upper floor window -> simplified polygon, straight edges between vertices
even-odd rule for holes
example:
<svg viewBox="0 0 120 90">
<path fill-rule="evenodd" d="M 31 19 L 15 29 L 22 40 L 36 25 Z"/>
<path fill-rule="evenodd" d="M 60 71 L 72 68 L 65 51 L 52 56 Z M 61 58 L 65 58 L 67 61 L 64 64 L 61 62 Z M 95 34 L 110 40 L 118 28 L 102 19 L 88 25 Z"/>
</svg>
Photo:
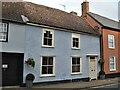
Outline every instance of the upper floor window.
<svg viewBox="0 0 120 90">
<path fill-rule="evenodd" d="M 55 75 L 55 57 L 49 56 L 44 56 L 42 57 L 41 58 L 41 76 L 51 76 Z"/>
<path fill-rule="evenodd" d="M 82 61 L 80 57 L 72 57 L 72 74 L 78 74 L 82 73 Z"/>
<path fill-rule="evenodd" d="M 111 48 L 115 48 L 115 40 L 114 35 L 108 35 L 108 47 Z"/>
<path fill-rule="evenodd" d="M 111 57 L 110 58 L 110 71 L 112 71 L 116 70 L 116 61 L 115 56 Z"/>
<path fill-rule="evenodd" d="M 53 30 L 45 29 L 43 31 L 43 36 L 42 40 L 43 38 L 42 45 L 42 46 L 49 47 L 53 47 L 54 45 L 54 31 Z"/>
<path fill-rule="evenodd" d="M 8 30 L 8 25 L 9 24 L 0 22 L 0 41 L 7 41 L 7 35 L 8 33 L 7 34 Z"/>
<path fill-rule="evenodd" d="M 80 49 L 80 35 L 78 34 L 72 34 L 72 48 L 75 49 Z"/>
</svg>

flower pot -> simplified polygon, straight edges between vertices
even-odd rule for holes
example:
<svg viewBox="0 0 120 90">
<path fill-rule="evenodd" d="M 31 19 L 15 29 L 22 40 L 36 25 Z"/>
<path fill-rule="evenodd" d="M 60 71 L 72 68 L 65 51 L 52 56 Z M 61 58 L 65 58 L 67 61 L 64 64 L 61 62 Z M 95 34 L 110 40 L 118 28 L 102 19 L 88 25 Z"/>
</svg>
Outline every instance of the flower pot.
<svg viewBox="0 0 120 90">
<path fill-rule="evenodd" d="M 27 74 L 26 79 L 26 86 L 27 88 L 31 88 L 33 86 L 33 82 L 35 78 L 35 77 L 32 73 L 28 73 L 30 74 Z"/>
<path fill-rule="evenodd" d="M 26 87 L 28 88 L 32 88 L 33 84 L 33 81 L 29 80 L 26 80 Z"/>
</svg>

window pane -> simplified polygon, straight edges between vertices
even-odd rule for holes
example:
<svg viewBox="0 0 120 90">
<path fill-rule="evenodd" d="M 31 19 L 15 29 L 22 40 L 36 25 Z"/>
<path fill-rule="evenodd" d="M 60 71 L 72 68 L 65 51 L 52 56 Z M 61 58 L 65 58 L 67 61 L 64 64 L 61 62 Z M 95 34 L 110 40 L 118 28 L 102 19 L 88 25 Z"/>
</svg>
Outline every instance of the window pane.
<svg viewBox="0 0 120 90">
<path fill-rule="evenodd" d="M 80 58 L 77 58 L 77 64 L 80 64 Z"/>
<path fill-rule="evenodd" d="M 74 41 L 73 42 L 73 47 L 77 46 L 76 45 Z"/>
<path fill-rule="evenodd" d="M 72 73 L 75 73 L 80 72 L 80 57 L 73 57 L 72 60 Z"/>
<path fill-rule="evenodd" d="M 42 64 L 43 65 L 47 65 L 47 57 L 43 57 Z"/>
<path fill-rule="evenodd" d="M 77 43 L 79 40 L 77 37 L 76 39 Z"/>
<path fill-rule="evenodd" d="M 76 72 L 80 72 L 80 65 L 77 65 L 76 68 Z"/>
<path fill-rule="evenodd" d="M 75 41 L 75 38 L 73 38 L 73 41 Z"/>
<path fill-rule="evenodd" d="M 72 70 L 73 74 L 75 72 L 80 72 L 80 66 L 76 65 L 78 66 L 72 66 Z"/>
<path fill-rule="evenodd" d="M 47 67 L 46 66 L 42 66 L 42 74 L 47 74 Z"/>
<path fill-rule="evenodd" d="M 110 65 L 110 69 L 114 69 L 114 65 Z"/>
<path fill-rule="evenodd" d="M 50 38 L 52 39 L 52 34 L 50 34 L 49 37 Z"/>
<path fill-rule="evenodd" d="M 73 47 L 74 47 L 78 48 L 79 46 L 79 38 L 73 38 Z"/>
<path fill-rule="evenodd" d="M 47 36 L 50 37 L 50 31 L 47 31 Z"/>
<path fill-rule="evenodd" d="M 44 45 L 47 45 L 47 41 L 48 41 L 45 37 L 44 39 Z"/>
<path fill-rule="evenodd" d="M 48 45 L 51 46 L 52 46 L 52 39 L 48 39 Z"/>
<path fill-rule="evenodd" d="M 7 24 L 5 23 L 0 23 L 0 40 L 2 41 L 6 41 L 7 35 Z"/>
<path fill-rule="evenodd" d="M 53 74 L 53 66 L 48 66 L 48 74 Z"/>
<path fill-rule="evenodd" d="M 49 65 L 53 65 L 53 57 L 49 57 Z"/>
<path fill-rule="evenodd" d="M 44 37 L 47 37 L 47 33 L 44 33 Z"/>
<path fill-rule="evenodd" d="M 79 43 L 77 41 L 76 43 L 76 47 L 78 48 L 79 47 Z"/>
<path fill-rule="evenodd" d="M 3 36 L 4 41 L 6 38 L 6 36 Z"/>
<path fill-rule="evenodd" d="M 72 58 L 72 64 L 76 64 L 76 58 Z"/>
<path fill-rule="evenodd" d="M 109 47 L 113 48 L 114 46 L 114 35 L 108 35 L 108 39 Z"/>
<path fill-rule="evenodd" d="M 47 45 L 52 46 L 52 35 L 51 31 L 46 31 L 44 34 L 44 45 Z"/>
<path fill-rule="evenodd" d="M 53 66 L 54 68 L 53 63 L 53 57 L 42 57 L 42 74 L 53 74 Z"/>
<path fill-rule="evenodd" d="M 115 62 L 114 57 L 111 57 L 110 60 L 110 69 L 115 69 Z"/>
</svg>

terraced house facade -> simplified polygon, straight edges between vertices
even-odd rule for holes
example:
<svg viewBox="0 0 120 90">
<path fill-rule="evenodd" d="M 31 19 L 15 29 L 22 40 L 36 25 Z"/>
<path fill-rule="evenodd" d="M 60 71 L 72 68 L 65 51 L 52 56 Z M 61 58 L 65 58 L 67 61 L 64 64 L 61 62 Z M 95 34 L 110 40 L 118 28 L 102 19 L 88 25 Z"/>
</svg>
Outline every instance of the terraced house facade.
<svg viewBox="0 0 120 90">
<path fill-rule="evenodd" d="M 82 17 L 84 17 L 89 24 L 99 32 L 101 36 L 100 39 L 100 47 L 101 55 L 100 55 L 102 60 L 104 61 L 104 66 L 101 68 L 105 71 L 106 77 L 106 78 L 109 77 L 115 77 L 120 75 L 120 48 L 120 28 L 118 26 L 119 23 L 118 22 L 102 16 L 91 12 L 89 10 L 89 1 L 88 3 L 87 1 L 82 3 Z"/>
<path fill-rule="evenodd" d="M 26 2 L 17 3 L 13 2 L 14 3 L 6 2 L 7 3 L 2 3 L 2 23 L 1 21 L 2 32 L 6 32 L 5 33 L 1 35 L 1 42 L 0 42 L 3 46 L 1 50 L 2 55 L 3 59 L 2 58 L 3 66 L 2 64 L 3 76 L 3 85 L 20 85 L 26 83 L 26 75 L 30 73 L 34 74 L 35 78 L 34 83 L 48 82 L 55 81 L 71 80 L 78 79 L 97 79 L 98 74 L 100 70 L 100 65 L 99 67 L 98 61 L 100 58 L 100 47 L 99 34 L 87 23 L 85 19 L 73 13 L 68 13 L 57 9 L 35 4 L 34 3 Z M 30 59 L 34 60 L 35 64 L 34 68 L 27 64 L 26 63 L 26 62 L 29 58 Z M 11 54 L 13 55 L 11 58 Z M 22 56 L 18 56 L 21 55 L 22 53 Z M 17 53 L 18 55 L 15 54 Z"/>
</svg>

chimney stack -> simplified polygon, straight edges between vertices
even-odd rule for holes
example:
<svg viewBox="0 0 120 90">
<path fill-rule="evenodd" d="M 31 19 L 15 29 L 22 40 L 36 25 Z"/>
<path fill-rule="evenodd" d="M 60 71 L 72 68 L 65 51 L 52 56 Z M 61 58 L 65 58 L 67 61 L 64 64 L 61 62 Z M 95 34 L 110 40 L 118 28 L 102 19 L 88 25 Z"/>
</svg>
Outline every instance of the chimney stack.
<svg viewBox="0 0 120 90">
<path fill-rule="evenodd" d="M 87 17 L 87 13 L 89 12 L 89 4 L 88 0 L 86 0 L 81 4 L 82 8 L 82 17 Z"/>
</svg>

